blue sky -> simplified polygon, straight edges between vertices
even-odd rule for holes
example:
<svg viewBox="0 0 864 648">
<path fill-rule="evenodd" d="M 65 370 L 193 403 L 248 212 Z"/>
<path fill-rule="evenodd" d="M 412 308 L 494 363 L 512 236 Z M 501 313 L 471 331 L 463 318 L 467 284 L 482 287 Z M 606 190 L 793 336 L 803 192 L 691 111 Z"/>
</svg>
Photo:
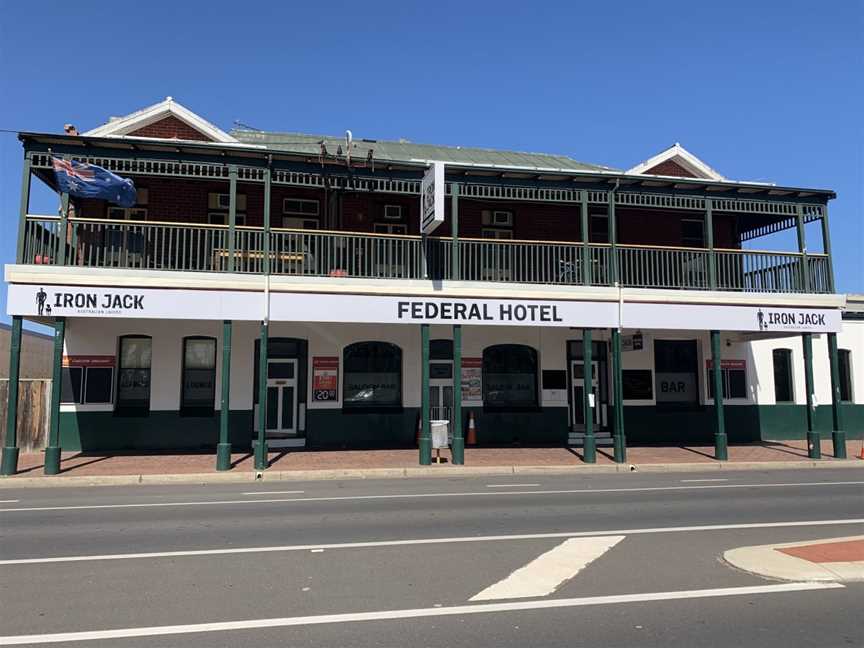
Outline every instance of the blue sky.
<svg viewBox="0 0 864 648">
<path fill-rule="evenodd" d="M 377 2 L 358 3 L 174 2 L 3 2 L 0 11 L 0 129 L 59 132 L 67 121 L 84 130 L 170 96 L 226 130 L 237 119 L 256 128 L 338 134 L 350 128 L 356 137 L 407 138 L 413 141 L 558 153 L 626 169 L 678 141 L 728 177 L 834 189 L 839 197 L 830 206 L 838 290 L 864 292 L 862 131 L 864 2 L 857 0 L 746 2 L 585 3 Z M 0 134 L 0 263 L 13 261 L 20 191 L 21 148 L 14 134 Z M 5 289 L 0 297 L 0 319 L 5 320 Z M 50 209 L 53 202 L 43 196 L 41 207 Z"/>
</svg>

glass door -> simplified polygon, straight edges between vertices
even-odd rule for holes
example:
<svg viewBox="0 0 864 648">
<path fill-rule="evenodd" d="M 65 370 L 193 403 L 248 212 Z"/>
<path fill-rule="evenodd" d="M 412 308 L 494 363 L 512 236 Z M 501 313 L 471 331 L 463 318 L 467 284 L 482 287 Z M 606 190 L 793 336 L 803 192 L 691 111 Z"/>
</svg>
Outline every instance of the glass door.
<svg viewBox="0 0 864 648">
<path fill-rule="evenodd" d="M 297 359 L 276 359 L 268 361 L 267 400 L 266 428 L 268 432 L 283 433 L 296 433 L 296 425 L 298 401 L 297 386 Z"/>
<path fill-rule="evenodd" d="M 452 412 L 454 390 L 453 383 L 453 366 L 452 361 L 435 361 L 430 364 L 430 418 L 434 420 L 450 420 Z"/>
</svg>

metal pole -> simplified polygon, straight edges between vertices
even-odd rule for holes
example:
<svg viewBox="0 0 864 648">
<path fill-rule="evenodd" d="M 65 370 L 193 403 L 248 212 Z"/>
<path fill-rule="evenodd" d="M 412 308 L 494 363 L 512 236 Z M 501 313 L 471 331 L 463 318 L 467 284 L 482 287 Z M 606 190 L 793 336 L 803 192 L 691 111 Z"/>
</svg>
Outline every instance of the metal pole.
<svg viewBox="0 0 864 648">
<path fill-rule="evenodd" d="M 16 263 L 23 263 L 26 226 L 26 219 L 29 208 L 29 201 L 31 185 L 31 158 L 28 152 L 24 159 L 22 183 L 20 207 L 20 214 L 16 253 Z"/>
<path fill-rule="evenodd" d="M 228 224 L 229 228 L 228 233 L 228 272 L 235 272 L 236 234 L 236 214 L 237 202 L 236 191 L 237 187 L 238 169 L 234 164 L 229 167 L 229 205 Z"/>
<path fill-rule="evenodd" d="M 613 455 L 615 463 L 626 463 L 626 441 L 624 431 L 623 388 L 621 346 L 621 332 L 616 328 L 611 330 L 613 386 L 614 397 L 613 416 L 613 438 L 614 444 Z"/>
<path fill-rule="evenodd" d="M 710 332 L 711 338 L 712 360 L 712 378 L 714 397 L 715 423 L 715 459 L 725 462 L 728 458 L 728 448 L 723 403 L 722 365 L 720 331 L 713 330 Z"/>
<path fill-rule="evenodd" d="M 7 476 L 16 474 L 17 470 L 19 451 L 17 443 L 17 415 L 19 387 L 22 316 L 13 316 L 10 340 L 10 356 L 6 431 L 2 455 L 2 464 L 0 464 L 0 475 Z"/>
<path fill-rule="evenodd" d="M 222 349 L 221 388 L 220 411 L 220 428 L 219 441 L 217 445 L 217 471 L 229 470 L 231 462 L 231 444 L 229 440 L 230 408 L 230 388 L 232 333 L 232 320 L 223 320 Z"/>
<path fill-rule="evenodd" d="M 60 404 L 62 373 L 62 361 L 65 333 L 65 320 L 62 316 L 55 319 L 53 364 L 51 394 L 50 414 L 49 443 L 45 450 L 44 474 L 49 475 L 57 475 L 60 470 Z"/>
<path fill-rule="evenodd" d="M 589 239 L 588 193 L 585 189 L 580 192 L 580 208 L 582 239 L 582 279 L 584 285 L 591 285 L 591 265 Z"/>
<path fill-rule="evenodd" d="M 57 255 L 56 265 L 63 266 L 66 261 L 66 251 L 68 224 L 68 215 L 70 198 L 68 193 L 61 193 L 61 215 L 57 237 L 58 248 Z"/>
<path fill-rule="evenodd" d="M 429 392 L 430 372 L 429 365 L 430 355 L 429 324 L 421 324 L 421 432 L 419 442 L 419 465 L 431 465 L 431 438 L 430 415 L 430 396 Z"/>
<path fill-rule="evenodd" d="M 801 285 L 804 292 L 810 292 L 810 280 L 809 265 L 807 253 L 806 236 L 804 227 L 803 212 L 803 206 L 799 203 L 796 207 L 796 228 L 799 251 L 801 255 L 800 263 L 801 275 Z"/>
<path fill-rule="evenodd" d="M 453 435 L 452 457 L 454 465 L 464 465 L 464 439 L 462 421 L 462 387 L 461 382 L 462 368 L 462 326 L 453 324 L 453 413 L 452 417 Z"/>
<path fill-rule="evenodd" d="M 806 410 L 807 431 L 806 438 L 808 449 L 808 457 L 812 459 L 821 459 L 821 448 L 820 435 L 815 429 L 814 384 L 812 359 L 813 355 L 812 348 L 812 334 L 808 333 L 802 335 L 805 365 Z"/>
<path fill-rule="evenodd" d="M 707 238 L 707 244 L 709 252 L 708 263 L 709 287 L 713 290 L 717 290 L 718 279 L 717 274 L 716 253 L 714 247 L 713 205 L 713 200 L 706 197 L 705 202 L 706 207 L 705 222 Z"/>
<path fill-rule="evenodd" d="M 828 343 L 831 379 L 832 401 L 832 437 L 833 453 L 836 459 L 847 459 L 846 446 L 846 435 L 842 425 L 841 400 L 841 392 L 839 372 L 839 360 L 836 333 L 827 333 Z"/>
<path fill-rule="evenodd" d="M 259 378 L 259 398 L 258 435 L 254 458 L 256 470 L 265 470 L 268 466 L 268 452 L 266 435 L 267 419 L 267 378 L 268 356 L 268 323 L 265 319 L 261 325 L 258 374 Z"/>
<path fill-rule="evenodd" d="M 583 403 L 584 419 L 583 458 L 586 463 L 596 463 L 596 441 L 593 428 L 594 408 L 592 351 L 592 330 L 583 328 L 582 336 L 583 340 Z"/>
<path fill-rule="evenodd" d="M 451 201 L 452 223 L 451 277 L 454 281 L 461 279 L 459 251 L 459 185 L 454 182 L 451 185 Z"/>
</svg>

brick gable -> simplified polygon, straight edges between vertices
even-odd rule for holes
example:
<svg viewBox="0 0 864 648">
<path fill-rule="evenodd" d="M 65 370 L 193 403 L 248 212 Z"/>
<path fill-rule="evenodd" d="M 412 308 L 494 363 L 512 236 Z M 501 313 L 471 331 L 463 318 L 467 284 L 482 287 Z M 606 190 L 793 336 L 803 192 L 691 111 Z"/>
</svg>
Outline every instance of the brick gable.
<svg viewBox="0 0 864 648">
<path fill-rule="evenodd" d="M 195 129 L 173 115 L 167 115 L 167 116 L 155 122 L 129 133 L 130 136 L 177 139 L 204 141 L 214 141 L 209 137 Z"/>
</svg>

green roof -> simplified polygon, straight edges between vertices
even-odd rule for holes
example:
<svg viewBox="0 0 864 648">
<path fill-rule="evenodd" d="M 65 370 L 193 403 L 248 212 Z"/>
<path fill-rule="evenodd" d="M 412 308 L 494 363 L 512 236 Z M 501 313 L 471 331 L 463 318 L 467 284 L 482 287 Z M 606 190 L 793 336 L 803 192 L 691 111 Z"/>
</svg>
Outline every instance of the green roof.
<svg viewBox="0 0 864 648">
<path fill-rule="evenodd" d="M 519 152 L 459 146 L 444 146 L 412 143 L 406 140 L 391 141 L 385 140 L 355 139 L 352 148 L 352 158 L 361 160 L 366 158 L 371 148 L 375 162 L 417 162 L 441 161 L 456 165 L 505 168 L 535 171 L 602 171 L 615 170 L 606 166 L 584 163 L 563 155 Z M 320 142 L 324 142 L 329 154 L 335 155 L 340 146 L 345 153 L 345 137 L 246 130 L 232 130 L 231 135 L 243 143 L 265 147 L 269 149 L 303 154 L 318 155 L 320 151 Z"/>
</svg>

